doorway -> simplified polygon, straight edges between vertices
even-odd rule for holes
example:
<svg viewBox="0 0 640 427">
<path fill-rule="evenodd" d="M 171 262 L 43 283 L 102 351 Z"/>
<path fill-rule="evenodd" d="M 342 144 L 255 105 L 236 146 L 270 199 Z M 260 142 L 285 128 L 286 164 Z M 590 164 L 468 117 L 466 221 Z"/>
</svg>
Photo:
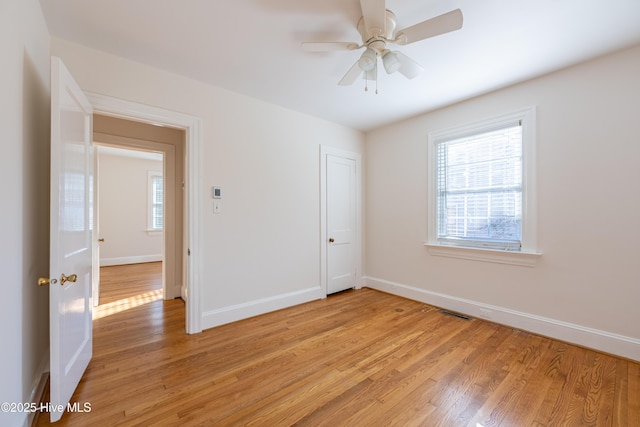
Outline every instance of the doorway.
<svg viewBox="0 0 640 427">
<path fill-rule="evenodd" d="M 183 113 L 94 93 L 84 92 L 93 108 L 94 113 L 115 118 L 120 118 L 146 124 L 160 124 L 185 131 L 185 178 L 183 194 L 185 199 L 183 257 L 183 273 L 186 277 L 185 286 L 182 290 L 182 296 L 186 301 L 186 312 L 185 327 L 188 334 L 198 333 L 202 331 L 202 308 L 200 302 L 200 284 L 202 259 L 201 218 L 201 191 L 200 160 L 202 156 L 202 124 L 200 118 Z M 97 246 L 98 236 L 94 236 L 94 245 Z"/>
<path fill-rule="evenodd" d="M 119 281 L 117 294 L 125 298 L 135 297 L 139 285 L 138 270 L 145 264 L 157 264 L 153 269 L 159 271 L 157 279 L 154 284 L 154 296 L 163 297 L 163 289 L 165 284 L 163 264 L 165 251 L 164 238 L 164 211 L 174 207 L 164 204 L 164 153 L 144 151 L 121 146 L 103 145 L 94 140 L 95 153 L 97 160 L 94 168 L 97 184 L 94 199 L 96 205 L 95 222 L 98 238 L 98 253 L 96 257 L 99 269 L 94 277 L 95 281 L 93 304 L 98 307 L 106 303 L 111 297 L 105 296 L 105 292 L 112 293 L 112 289 L 105 289 L 106 284 L 113 283 L 110 279 L 114 271 L 129 271 L 130 273 L 117 275 Z"/>
<path fill-rule="evenodd" d="M 184 253 L 184 197 L 183 192 L 185 180 L 185 130 L 170 127 L 155 125 L 102 115 L 93 114 L 93 138 L 99 161 L 96 168 L 97 180 L 99 184 L 97 198 L 99 204 L 97 212 L 110 214 L 108 230 L 101 227 L 105 221 L 101 214 L 97 216 L 99 249 L 95 253 L 101 252 L 101 246 L 110 251 L 110 257 L 99 257 L 109 265 L 130 264 L 162 261 L 162 292 L 165 299 L 183 297 L 186 281 Z M 99 282 L 99 269 L 95 269 L 94 286 L 94 295 L 100 295 Z M 154 188 L 160 182 L 160 200 L 155 197 Z M 154 205 L 160 201 L 162 206 Z M 108 182 L 101 175 L 106 175 Z"/>
</svg>

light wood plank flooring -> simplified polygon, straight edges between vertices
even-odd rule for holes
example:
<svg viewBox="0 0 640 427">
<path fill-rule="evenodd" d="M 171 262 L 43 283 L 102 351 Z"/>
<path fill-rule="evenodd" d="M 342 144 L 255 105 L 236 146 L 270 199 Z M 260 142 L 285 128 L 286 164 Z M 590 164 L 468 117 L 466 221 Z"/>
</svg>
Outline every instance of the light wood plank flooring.
<svg viewBox="0 0 640 427">
<path fill-rule="evenodd" d="M 640 426 L 640 364 L 477 319 L 468 321 L 442 314 L 436 307 L 367 289 L 342 293 L 335 296 L 212 329 L 196 335 L 185 335 L 184 302 L 148 298 L 148 302 L 125 304 L 94 321 L 94 357 L 71 402 L 91 402 L 91 413 L 66 413 L 58 426 L 189 426 L 193 425 L 214 426 L 415 426 Z M 158 289 L 160 264 L 144 264 L 139 266 L 103 268 L 103 304 L 117 303 L 128 296 L 122 290 L 136 281 L 135 296 Z M 40 416 L 36 425 L 48 425 L 48 417 Z"/>
</svg>

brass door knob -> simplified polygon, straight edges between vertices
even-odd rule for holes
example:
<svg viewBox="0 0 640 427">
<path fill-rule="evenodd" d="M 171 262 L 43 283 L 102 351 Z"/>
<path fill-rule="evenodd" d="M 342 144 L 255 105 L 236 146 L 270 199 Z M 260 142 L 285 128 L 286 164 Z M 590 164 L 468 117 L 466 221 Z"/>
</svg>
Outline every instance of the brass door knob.
<svg viewBox="0 0 640 427">
<path fill-rule="evenodd" d="M 333 243 L 335 241 L 334 238 L 329 238 L 329 243 Z"/>
<path fill-rule="evenodd" d="M 103 243 L 104 243 L 105 239 L 104 238 L 100 238 L 99 237 L 98 242 Z"/>
<path fill-rule="evenodd" d="M 57 283 L 57 279 L 51 279 L 51 280 L 47 277 L 40 277 L 37 282 L 39 286 L 43 286 L 51 284 L 55 284 Z"/>
<path fill-rule="evenodd" d="M 71 282 L 76 282 L 77 280 L 77 275 L 75 274 L 68 276 L 61 274 L 60 280 L 60 284 L 63 285 L 68 281 Z"/>
</svg>

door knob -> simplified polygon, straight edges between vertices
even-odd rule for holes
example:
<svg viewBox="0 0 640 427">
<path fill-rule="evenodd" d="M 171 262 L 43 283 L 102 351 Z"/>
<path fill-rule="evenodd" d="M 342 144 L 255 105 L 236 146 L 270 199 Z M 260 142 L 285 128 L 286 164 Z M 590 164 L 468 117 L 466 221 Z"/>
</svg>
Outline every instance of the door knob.
<svg viewBox="0 0 640 427">
<path fill-rule="evenodd" d="M 335 241 L 334 238 L 329 238 L 329 243 L 333 243 Z"/>
<path fill-rule="evenodd" d="M 65 284 L 67 281 L 72 282 L 76 282 L 77 280 L 77 275 L 75 274 L 68 276 L 61 274 L 60 280 L 61 286 Z"/>
<path fill-rule="evenodd" d="M 57 283 L 57 279 L 54 279 L 50 280 L 49 278 L 45 277 L 40 277 L 37 282 L 39 286 L 43 286 L 48 285 L 51 283 L 55 284 Z"/>
<path fill-rule="evenodd" d="M 99 238 L 98 241 L 100 243 L 104 243 L 105 239 L 103 238 Z"/>
</svg>

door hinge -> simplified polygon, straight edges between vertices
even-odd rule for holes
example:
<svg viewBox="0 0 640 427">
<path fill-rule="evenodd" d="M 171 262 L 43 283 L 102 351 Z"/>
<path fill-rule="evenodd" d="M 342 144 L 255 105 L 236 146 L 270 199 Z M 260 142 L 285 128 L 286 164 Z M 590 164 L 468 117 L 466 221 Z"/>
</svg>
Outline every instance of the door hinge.
<svg viewBox="0 0 640 427">
<path fill-rule="evenodd" d="M 190 253 L 190 248 L 188 248 L 187 253 L 188 256 L 190 256 L 191 252 Z"/>
</svg>

